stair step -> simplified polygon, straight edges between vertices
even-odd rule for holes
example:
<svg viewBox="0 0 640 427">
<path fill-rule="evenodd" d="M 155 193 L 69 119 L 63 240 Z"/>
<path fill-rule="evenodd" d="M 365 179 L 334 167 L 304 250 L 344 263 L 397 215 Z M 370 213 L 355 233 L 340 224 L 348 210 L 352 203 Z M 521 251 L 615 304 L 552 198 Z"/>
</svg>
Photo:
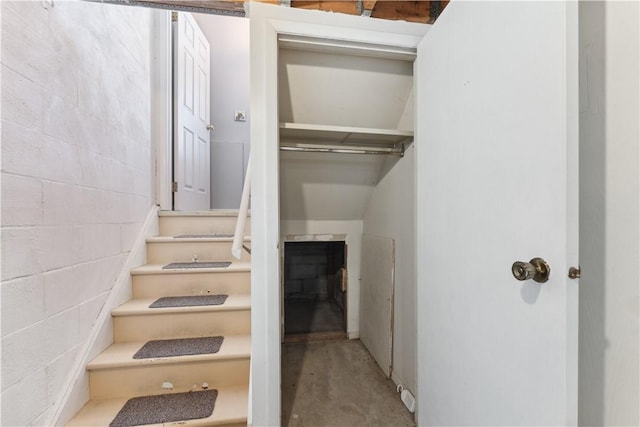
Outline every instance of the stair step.
<svg viewBox="0 0 640 427">
<path fill-rule="evenodd" d="M 154 264 L 152 263 L 141 266 L 130 271 L 133 276 L 138 275 L 175 274 L 181 274 L 185 273 L 189 274 L 200 273 L 222 273 L 245 272 L 251 272 L 251 266 L 250 262 L 244 261 L 233 261 L 232 264 L 225 268 L 213 268 L 191 269 L 163 269 L 164 263 Z"/>
<path fill-rule="evenodd" d="M 170 236 L 174 236 L 182 234 L 205 234 L 228 233 L 234 233 L 237 221 L 237 210 L 222 210 L 217 211 L 182 212 L 176 211 L 161 211 L 159 215 L 159 227 L 161 235 Z M 251 222 L 249 218 L 246 223 L 245 233 L 250 235 Z"/>
<path fill-rule="evenodd" d="M 225 336 L 219 351 L 217 353 L 183 356 L 168 357 L 144 359 L 133 359 L 134 354 L 148 341 L 121 343 L 117 343 L 113 344 L 95 358 L 86 366 L 89 371 L 111 369 L 123 367 L 133 367 L 153 365 L 173 364 L 186 362 L 226 360 L 249 358 L 250 354 L 250 335 L 237 335 L 235 336 Z"/>
<path fill-rule="evenodd" d="M 205 426 L 222 426 L 236 424 L 246 425 L 248 409 L 248 385 L 218 388 L 218 395 L 213 413 L 209 418 L 183 421 L 169 424 L 167 425 L 175 425 L 200 427 Z M 66 425 L 70 427 L 91 426 L 108 426 L 129 398 L 134 396 L 129 397 L 103 400 L 90 400 L 74 418 L 69 421 Z M 189 390 L 173 390 L 176 392 Z"/>
<path fill-rule="evenodd" d="M 88 364 L 92 399 L 104 399 L 127 396 L 161 394 L 167 391 L 160 386 L 166 381 L 171 382 L 175 388 L 180 389 L 191 387 L 195 384 L 199 388 L 204 381 L 212 388 L 248 384 L 249 378 L 250 336 L 226 336 L 218 353 L 167 357 L 146 359 L 133 359 L 133 356 L 146 342 L 114 344 Z"/>
<path fill-rule="evenodd" d="M 195 255 L 199 261 L 227 261 L 236 260 L 232 256 L 231 250 L 233 241 L 233 238 L 182 238 L 166 237 L 162 236 L 147 239 L 147 263 L 156 264 L 176 262 L 186 262 L 191 261 Z M 241 261 L 249 261 L 250 257 L 249 253 L 243 250 L 242 253 Z M 250 239 L 245 239 L 244 245 L 250 248 Z"/>
<path fill-rule="evenodd" d="M 242 335 L 250 333 L 250 296 L 231 294 L 227 299 L 224 304 L 215 306 L 198 306 L 182 307 L 148 308 L 157 298 L 136 299 L 128 302 L 113 310 L 112 314 L 114 321 L 114 336 L 116 342 L 129 342 L 153 340 L 224 335 Z"/>
<path fill-rule="evenodd" d="M 249 294 L 251 287 L 251 271 L 230 271 L 226 269 L 222 272 L 206 272 L 194 271 L 174 273 L 161 269 L 155 273 L 132 275 L 132 298 L 157 298 L 165 296 L 174 296 L 220 294 Z"/>
<path fill-rule="evenodd" d="M 207 217 L 211 218 L 212 217 L 216 218 L 225 217 L 233 217 L 237 218 L 239 209 L 214 209 L 212 210 L 190 211 L 172 211 L 162 210 L 158 212 L 159 217 Z M 251 216 L 251 211 L 249 210 L 247 214 L 249 218 Z"/>
<path fill-rule="evenodd" d="M 249 295 L 235 294 L 228 296 L 225 302 L 221 305 L 201 306 L 188 306 L 170 307 L 150 308 L 148 307 L 158 299 L 156 298 L 133 299 L 121 305 L 112 311 L 112 317 L 127 316 L 139 316 L 169 313 L 183 313 L 205 311 L 203 312 L 222 311 L 230 311 L 245 310 L 250 308 L 251 299 Z"/>
<path fill-rule="evenodd" d="M 147 238 L 146 241 L 148 243 L 184 243 L 188 242 L 197 243 L 207 242 L 211 243 L 222 242 L 233 242 L 234 239 L 233 236 L 229 237 L 209 237 L 213 235 L 207 234 L 203 234 L 197 235 L 193 234 L 187 235 L 183 235 L 189 237 L 180 237 L 180 235 L 174 236 L 167 236 L 163 235 L 152 237 Z M 245 236 L 243 239 L 244 242 L 251 242 L 251 236 Z"/>
</svg>

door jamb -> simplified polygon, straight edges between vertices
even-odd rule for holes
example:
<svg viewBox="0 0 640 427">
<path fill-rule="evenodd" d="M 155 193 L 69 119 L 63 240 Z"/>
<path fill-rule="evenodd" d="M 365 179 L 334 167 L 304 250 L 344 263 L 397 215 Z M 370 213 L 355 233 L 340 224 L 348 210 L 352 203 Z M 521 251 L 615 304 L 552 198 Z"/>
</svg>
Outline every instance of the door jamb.
<svg viewBox="0 0 640 427">
<path fill-rule="evenodd" d="M 173 172 L 173 107 L 172 84 L 173 75 L 171 11 L 165 10 L 153 10 L 152 15 L 151 72 L 152 76 L 151 87 L 151 136 L 155 149 L 155 161 L 152 179 L 155 190 L 156 203 L 161 210 L 173 210 L 172 176 Z"/>
</svg>

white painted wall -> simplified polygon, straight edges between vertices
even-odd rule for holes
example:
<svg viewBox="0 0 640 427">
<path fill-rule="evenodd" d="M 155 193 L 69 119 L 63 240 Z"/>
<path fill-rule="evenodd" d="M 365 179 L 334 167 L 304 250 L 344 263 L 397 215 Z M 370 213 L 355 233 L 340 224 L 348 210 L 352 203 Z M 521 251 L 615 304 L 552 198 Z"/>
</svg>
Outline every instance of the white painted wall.
<svg viewBox="0 0 640 427">
<path fill-rule="evenodd" d="M 403 158 L 399 160 L 374 189 L 365 211 L 362 233 L 392 238 L 395 242 L 395 275 L 393 357 L 392 378 L 396 383 L 401 383 L 415 395 L 416 389 L 416 337 L 417 331 L 416 308 L 416 253 L 415 200 L 415 150 L 413 146 L 407 149 Z"/>
<path fill-rule="evenodd" d="M 280 216 L 282 220 L 316 220 L 320 221 L 335 220 L 363 220 L 365 208 L 372 193 L 381 176 L 381 171 L 384 164 L 384 156 L 366 156 L 324 153 L 280 152 Z"/>
<path fill-rule="evenodd" d="M 2 339 L 2 425 L 46 425 L 94 323 L 124 264 L 152 204 L 152 153 L 150 139 L 150 77 L 149 72 L 150 12 L 144 9 L 85 2 L 61 1 L 45 8 L 46 2 L 1 2 L 2 47 L 2 283 L 1 287 Z"/>
<path fill-rule="evenodd" d="M 299 239 L 306 235 L 307 239 L 313 239 L 313 235 L 341 234 L 346 235 L 347 255 L 348 291 L 347 333 L 349 338 L 359 338 L 360 294 L 360 289 L 359 285 L 360 277 L 362 230 L 363 224 L 361 220 L 344 221 L 284 220 L 280 222 L 281 241 L 289 240 L 293 241 L 297 235 Z M 284 243 L 279 246 L 284 250 Z"/>
<path fill-rule="evenodd" d="M 640 425 L 639 358 L 640 209 L 639 132 L 640 107 L 639 102 L 640 5 L 636 2 L 580 2 L 580 45 L 581 63 L 580 96 L 581 100 L 580 127 L 581 138 L 580 175 L 580 258 L 582 273 L 580 281 L 580 374 L 579 419 L 581 425 Z"/>
<path fill-rule="evenodd" d="M 235 209 L 239 207 L 249 151 L 250 132 L 249 109 L 250 99 L 249 74 L 250 70 L 249 35 L 249 20 L 245 18 L 217 15 L 201 14 L 194 14 L 195 18 L 210 44 L 211 66 L 211 122 L 216 128 L 211 133 L 211 208 L 216 209 L 231 208 Z M 242 110 L 246 112 L 247 121 L 234 121 L 234 110 Z"/>
</svg>

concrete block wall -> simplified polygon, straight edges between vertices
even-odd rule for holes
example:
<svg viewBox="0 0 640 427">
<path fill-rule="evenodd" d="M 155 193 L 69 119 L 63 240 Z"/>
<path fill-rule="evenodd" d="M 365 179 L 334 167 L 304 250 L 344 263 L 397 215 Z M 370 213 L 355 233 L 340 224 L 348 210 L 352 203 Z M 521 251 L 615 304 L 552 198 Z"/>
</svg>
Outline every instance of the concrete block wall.
<svg viewBox="0 0 640 427">
<path fill-rule="evenodd" d="M 285 296 L 317 294 L 320 299 L 327 299 L 329 287 L 333 285 L 337 271 L 343 266 L 344 258 L 344 246 L 334 244 L 337 242 L 312 242 L 298 243 L 286 242 L 285 247 Z M 329 265 L 329 257 L 332 253 L 334 257 L 333 267 Z"/>
<path fill-rule="evenodd" d="M 152 148 L 150 138 L 150 12 L 146 9 L 76 1 L 32 2 L 2 1 L 1 6 L 2 157 L 1 162 L 1 292 L 2 344 L 1 425 L 46 425 L 72 371 L 79 353 L 119 273 L 152 205 Z"/>
<path fill-rule="evenodd" d="M 285 243 L 285 296 L 304 295 L 312 295 L 317 294 L 320 299 L 326 299 L 327 295 L 327 280 L 328 268 L 327 247 L 325 243 L 307 242 L 309 243 Z"/>
</svg>

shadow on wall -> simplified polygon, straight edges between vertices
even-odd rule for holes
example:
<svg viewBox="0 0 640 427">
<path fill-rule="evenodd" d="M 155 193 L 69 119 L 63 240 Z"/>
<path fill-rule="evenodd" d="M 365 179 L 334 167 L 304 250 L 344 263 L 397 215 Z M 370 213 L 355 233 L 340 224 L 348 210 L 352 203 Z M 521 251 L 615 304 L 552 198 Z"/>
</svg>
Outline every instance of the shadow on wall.
<svg viewBox="0 0 640 427">
<path fill-rule="evenodd" d="M 606 29 L 605 25 L 606 11 L 604 2 L 581 2 L 579 6 L 580 22 L 580 157 L 579 161 L 580 167 L 580 254 L 582 277 L 580 281 L 579 362 L 579 425 L 604 425 L 605 379 L 605 360 L 608 343 L 605 334 L 606 297 L 605 288 L 605 259 L 606 225 L 605 220 L 606 198 L 606 108 L 605 83 L 606 79 L 605 58 Z"/>
</svg>

